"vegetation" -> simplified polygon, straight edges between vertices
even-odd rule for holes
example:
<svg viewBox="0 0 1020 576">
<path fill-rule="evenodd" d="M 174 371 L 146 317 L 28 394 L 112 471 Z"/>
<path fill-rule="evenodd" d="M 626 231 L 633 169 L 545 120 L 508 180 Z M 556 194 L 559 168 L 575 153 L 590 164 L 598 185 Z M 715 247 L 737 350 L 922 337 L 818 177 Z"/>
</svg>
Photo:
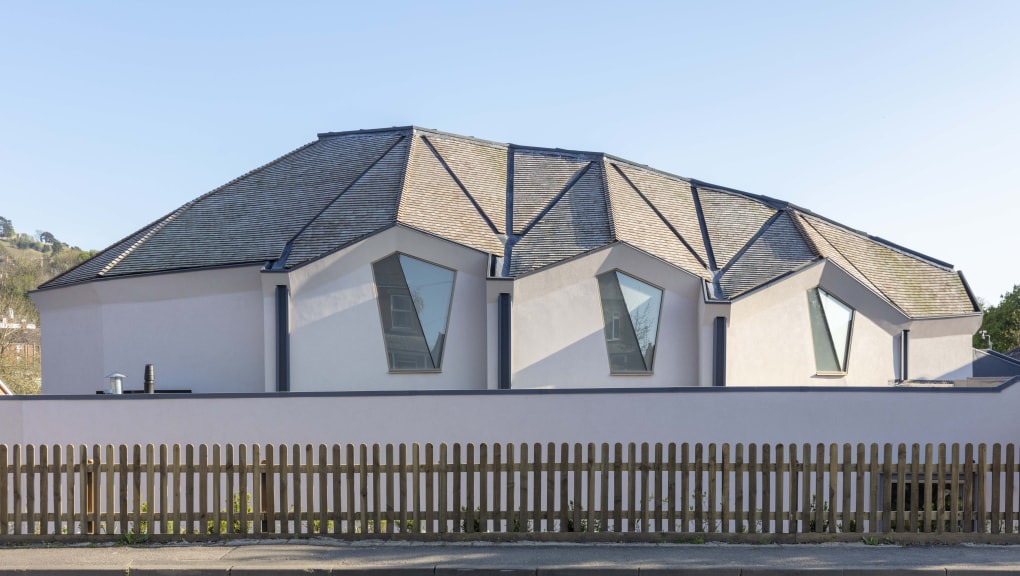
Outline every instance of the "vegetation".
<svg viewBox="0 0 1020 576">
<path fill-rule="evenodd" d="M 34 353 L 39 343 L 39 314 L 27 293 L 42 283 L 95 255 L 96 251 L 85 251 L 61 242 L 51 232 L 39 231 L 34 235 L 17 232 L 11 220 L 0 216 L 0 379 L 16 394 L 38 394 L 41 387 L 41 370 L 40 355 Z"/>
<path fill-rule="evenodd" d="M 990 340 L 992 349 L 999 352 L 1007 352 L 1020 346 L 1020 285 L 1015 285 L 1010 292 L 1002 296 L 1001 302 L 996 306 L 989 306 L 984 308 L 984 316 L 981 328 L 974 337 L 973 344 L 975 348 L 986 349 Z"/>
</svg>

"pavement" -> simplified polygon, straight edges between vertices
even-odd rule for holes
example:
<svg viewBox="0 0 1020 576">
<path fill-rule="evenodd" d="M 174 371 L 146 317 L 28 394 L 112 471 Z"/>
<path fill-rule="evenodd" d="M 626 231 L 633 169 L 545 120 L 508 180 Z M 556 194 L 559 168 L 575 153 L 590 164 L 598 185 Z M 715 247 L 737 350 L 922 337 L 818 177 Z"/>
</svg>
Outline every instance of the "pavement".
<svg viewBox="0 0 1020 576">
<path fill-rule="evenodd" d="M 29 546 L 0 548 L 0 576 L 32 574 L 209 576 L 214 575 L 324 574 L 361 575 L 395 574 L 405 576 L 430 575 L 578 576 L 590 574 L 680 576 L 741 576 L 807 573 L 818 576 L 969 575 L 1020 574 L 1020 545 L 869 545 L 861 543 L 803 544 L 624 544 L 498 543 L 476 542 L 452 543 L 419 543 L 368 541 L 348 542 L 330 540 L 236 541 L 215 544 L 115 545 Z"/>
</svg>

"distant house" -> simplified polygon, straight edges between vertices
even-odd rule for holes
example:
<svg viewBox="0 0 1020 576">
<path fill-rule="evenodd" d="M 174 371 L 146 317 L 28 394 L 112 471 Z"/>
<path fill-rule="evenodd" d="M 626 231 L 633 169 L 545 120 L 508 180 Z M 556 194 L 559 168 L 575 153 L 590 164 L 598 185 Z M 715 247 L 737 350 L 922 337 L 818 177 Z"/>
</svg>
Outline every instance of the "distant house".
<svg viewBox="0 0 1020 576">
<path fill-rule="evenodd" d="M 789 203 L 670 174 L 606 154 L 501 144 L 413 127 L 321 134 L 318 139 L 222 186 L 151 223 L 32 293 L 42 317 L 44 393 L 90 394 L 105 385 L 104 374 L 119 371 L 140 382 L 144 364 L 155 363 L 162 386 L 205 392 L 718 386 L 876 386 L 907 380 L 957 380 L 973 376 L 971 339 L 982 315 L 961 274 L 944 262 L 853 229 Z"/>
</svg>

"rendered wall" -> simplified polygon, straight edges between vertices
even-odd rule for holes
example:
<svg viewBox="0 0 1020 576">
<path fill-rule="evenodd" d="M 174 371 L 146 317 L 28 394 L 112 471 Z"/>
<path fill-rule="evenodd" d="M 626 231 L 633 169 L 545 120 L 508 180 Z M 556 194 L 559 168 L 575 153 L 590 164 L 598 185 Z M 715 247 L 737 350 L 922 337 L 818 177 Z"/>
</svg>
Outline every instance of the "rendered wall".
<svg viewBox="0 0 1020 576">
<path fill-rule="evenodd" d="M 821 262 L 802 271 L 738 299 L 732 303 L 727 346 L 727 386 L 884 386 L 896 378 L 894 335 L 899 333 L 895 321 L 906 322 L 905 318 L 829 262 Z M 855 308 L 846 375 L 817 375 L 806 291 L 819 286 Z"/>
<path fill-rule="evenodd" d="M 701 280 L 625 245 L 616 245 L 517 279 L 513 286 L 512 388 L 583 388 L 699 386 L 699 307 L 701 299 Z M 652 375 L 611 375 L 604 333 L 604 323 L 596 275 L 618 269 L 664 290 L 653 371 Z"/>
<path fill-rule="evenodd" d="M 89 443 L 247 443 L 554 442 L 623 442 L 894 443 L 1013 442 L 1020 431 L 1015 413 L 1020 397 L 1020 379 L 1000 389 L 847 388 L 785 389 L 718 388 L 624 391 L 494 391 L 398 394 L 327 394 L 176 396 L 14 397 L 0 397 L 0 443 Z"/>
<path fill-rule="evenodd" d="M 401 227 L 394 227 L 342 251 L 289 273 L 290 309 L 291 390 L 297 392 L 315 391 L 477 389 L 486 387 L 487 373 L 485 278 L 488 255 Z M 393 373 L 389 371 L 371 263 L 398 252 L 455 270 L 456 275 L 441 373 Z M 275 284 L 288 280 L 281 274 L 265 274 L 263 293 L 268 303 L 266 309 L 271 311 Z M 270 314 L 266 332 L 267 350 L 275 341 L 275 321 Z M 275 363 L 267 371 L 266 390 L 275 390 Z"/>
<path fill-rule="evenodd" d="M 158 388 L 191 389 L 195 392 L 255 392 L 263 390 L 262 294 L 258 266 L 106 280 L 77 286 L 32 293 L 40 312 L 43 350 L 43 394 L 91 394 L 106 387 L 105 375 L 117 371 L 126 375 L 125 388 L 141 390 L 145 364 L 155 364 Z"/>
</svg>

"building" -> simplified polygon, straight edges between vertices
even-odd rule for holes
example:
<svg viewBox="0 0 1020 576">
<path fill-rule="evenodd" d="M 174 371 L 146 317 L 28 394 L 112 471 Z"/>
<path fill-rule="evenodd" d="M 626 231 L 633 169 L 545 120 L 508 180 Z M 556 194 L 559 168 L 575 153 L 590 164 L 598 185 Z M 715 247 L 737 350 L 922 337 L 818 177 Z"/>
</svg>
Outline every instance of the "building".
<svg viewBox="0 0 1020 576">
<path fill-rule="evenodd" d="M 973 376 L 971 339 L 982 315 L 961 274 L 949 264 L 858 231 L 788 203 L 666 173 L 606 154 L 502 144 L 413 127 L 321 134 L 318 139 L 184 205 L 39 288 L 33 295 L 41 314 L 44 394 L 89 394 L 105 386 L 103 374 L 123 371 L 139 387 L 144 364 L 157 365 L 159 386 L 205 392 L 721 386 L 883 386 L 902 381 L 954 381 Z"/>
</svg>

